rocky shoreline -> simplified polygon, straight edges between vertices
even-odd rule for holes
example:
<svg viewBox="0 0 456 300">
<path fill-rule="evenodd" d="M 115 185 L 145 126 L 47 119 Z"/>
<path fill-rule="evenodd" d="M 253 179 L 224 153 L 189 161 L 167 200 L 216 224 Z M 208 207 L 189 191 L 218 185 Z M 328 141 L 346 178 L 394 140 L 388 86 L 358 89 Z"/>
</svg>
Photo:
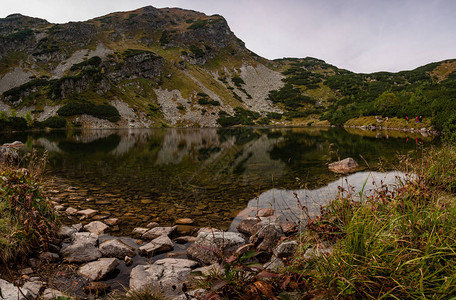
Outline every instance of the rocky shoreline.
<svg viewBox="0 0 456 300">
<path fill-rule="evenodd" d="M 178 234 L 177 224 L 193 223 L 191 219 L 184 218 L 176 221 L 176 225 L 164 227 L 155 222 L 134 229 L 129 237 L 115 237 L 103 233 L 110 228 L 117 226 L 118 219 L 93 220 L 97 218 L 97 211 L 90 209 L 75 211 L 67 209 L 58 211 L 63 216 L 73 214 L 79 215 L 87 223 L 61 227 L 55 239 L 49 245 L 47 250 L 35 254 L 27 260 L 25 264 L 9 266 L 13 273 L 14 280 L 0 280 L 0 288 L 5 299 L 53 299 L 66 296 L 72 299 L 90 299 L 94 296 L 104 298 L 112 298 L 136 291 L 149 291 L 158 292 L 170 299 L 197 299 L 207 292 L 190 284 L 210 273 L 222 271 L 223 259 L 233 254 L 253 249 L 261 253 L 256 259 L 266 270 L 277 271 L 285 265 L 286 258 L 292 256 L 299 245 L 289 237 L 298 231 L 296 224 L 286 221 L 281 221 L 274 209 L 260 209 L 254 217 L 247 217 L 238 224 L 236 232 L 226 232 L 213 228 L 200 228 L 194 236 Z"/>
</svg>

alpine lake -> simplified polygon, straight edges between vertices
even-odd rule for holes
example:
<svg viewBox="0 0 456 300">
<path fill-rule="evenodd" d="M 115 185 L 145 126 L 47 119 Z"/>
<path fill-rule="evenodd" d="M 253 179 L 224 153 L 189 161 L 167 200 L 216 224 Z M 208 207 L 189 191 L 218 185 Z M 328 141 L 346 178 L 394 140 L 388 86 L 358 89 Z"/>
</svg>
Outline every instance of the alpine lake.
<svg viewBox="0 0 456 300">
<path fill-rule="evenodd" d="M 423 148 L 439 144 L 438 137 L 419 132 L 387 131 L 369 131 L 350 128 L 328 128 L 306 127 L 302 128 L 229 128 L 179 129 L 174 128 L 156 129 L 111 129 L 8 133 L 0 134 L 0 144 L 18 140 L 25 143 L 26 152 L 36 150 L 39 156 L 46 152 L 47 161 L 44 183 L 51 197 L 65 206 L 80 210 L 90 208 L 98 211 L 96 219 L 117 218 L 121 221 L 107 232 L 113 235 L 128 235 L 134 227 L 144 227 L 153 220 L 163 226 L 172 225 L 180 218 L 192 218 L 193 224 L 181 226 L 180 230 L 189 232 L 198 227 L 213 227 L 225 230 L 234 228 L 237 220 L 249 214 L 254 215 L 258 208 L 273 208 L 284 218 L 295 221 L 318 214 L 320 208 L 336 197 L 341 186 L 356 193 L 361 190 L 367 192 L 386 184 L 394 184 L 406 174 L 396 171 L 400 161 L 406 154 L 412 157 L 421 157 Z M 335 174 L 328 169 L 328 164 L 348 157 L 354 158 L 361 167 L 358 172 L 348 175 Z M 62 218 L 64 223 L 71 224 L 81 222 L 78 215 Z"/>
</svg>

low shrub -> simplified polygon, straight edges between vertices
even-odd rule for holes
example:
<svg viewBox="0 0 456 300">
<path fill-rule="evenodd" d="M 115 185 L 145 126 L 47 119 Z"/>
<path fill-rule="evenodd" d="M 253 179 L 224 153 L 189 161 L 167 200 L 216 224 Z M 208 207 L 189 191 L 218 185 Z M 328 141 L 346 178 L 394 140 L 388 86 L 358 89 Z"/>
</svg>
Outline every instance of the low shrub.
<svg viewBox="0 0 456 300">
<path fill-rule="evenodd" d="M 0 169 L 0 259 L 5 263 L 13 260 L 19 257 L 25 257 L 33 249 L 40 247 L 45 248 L 48 242 L 54 235 L 56 228 L 57 216 L 49 200 L 43 194 L 36 174 L 26 169 L 14 169 L 1 164 Z"/>
<path fill-rule="evenodd" d="M 120 114 L 118 110 L 113 106 L 106 104 L 101 105 L 97 105 L 90 103 L 77 103 L 73 102 L 67 104 L 59 109 L 57 112 L 58 115 L 63 116 L 71 116 L 85 114 L 91 115 L 98 118 L 108 120 L 112 122 L 116 122 L 120 120 Z"/>
</svg>

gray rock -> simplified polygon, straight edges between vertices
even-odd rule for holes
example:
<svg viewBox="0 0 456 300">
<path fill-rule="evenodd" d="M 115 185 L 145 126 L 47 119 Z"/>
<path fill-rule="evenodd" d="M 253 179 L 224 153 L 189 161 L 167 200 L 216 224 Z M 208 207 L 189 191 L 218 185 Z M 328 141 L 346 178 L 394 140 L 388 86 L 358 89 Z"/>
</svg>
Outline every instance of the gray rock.
<svg viewBox="0 0 456 300">
<path fill-rule="evenodd" d="M 333 253 L 333 249 L 334 248 L 330 247 L 321 246 L 320 245 L 316 247 L 312 247 L 308 248 L 304 254 L 303 259 L 308 260 L 320 257 L 324 255 L 325 256 L 331 255 Z"/>
<path fill-rule="evenodd" d="M 142 238 L 145 239 L 152 240 L 157 238 L 160 236 L 168 236 L 175 232 L 177 228 L 177 226 L 172 226 L 174 227 L 156 227 L 149 230 L 142 235 Z"/>
<path fill-rule="evenodd" d="M 263 265 L 264 268 L 273 272 L 280 272 L 285 266 L 284 262 L 279 258 L 275 256 L 272 256 L 271 260 Z"/>
<path fill-rule="evenodd" d="M 83 224 L 79 223 L 78 224 L 74 224 L 70 227 L 74 228 L 77 232 L 79 232 L 84 228 Z"/>
<path fill-rule="evenodd" d="M 145 226 L 149 229 L 157 227 L 159 227 L 159 224 L 156 222 L 151 222 Z"/>
<path fill-rule="evenodd" d="M 79 268 L 78 272 L 79 274 L 93 281 L 97 281 L 103 279 L 112 272 L 113 272 L 120 263 L 118 259 L 114 258 L 101 258 L 97 261 L 91 262 L 84 265 Z"/>
<path fill-rule="evenodd" d="M 136 254 L 135 249 L 118 239 L 114 239 L 112 240 L 108 240 L 104 242 L 99 245 L 99 249 L 104 257 L 115 257 L 120 259 L 124 259 L 126 257 L 124 256 L 134 257 Z"/>
<path fill-rule="evenodd" d="M 272 216 L 276 213 L 274 209 L 268 208 L 263 208 L 259 210 L 258 209 L 257 216 L 260 217 L 268 217 Z"/>
<path fill-rule="evenodd" d="M 44 252 L 39 255 L 40 261 L 49 263 L 50 262 L 57 262 L 60 258 L 58 254 L 50 252 Z"/>
<path fill-rule="evenodd" d="M 98 235 L 93 233 L 87 232 L 81 232 L 74 234 L 72 244 L 82 243 L 86 244 L 90 244 L 94 246 L 97 246 L 98 244 Z"/>
<path fill-rule="evenodd" d="M 74 228 L 66 226 L 62 226 L 59 230 L 58 233 L 58 237 L 62 239 L 71 238 L 73 238 L 73 235 L 77 232 Z"/>
<path fill-rule="evenodd" d="M 280 244 L 275 248 L 273 252 L 275 256 L 276 256 L 279 258 L 287 257 L 291 257 L 295 253 L 298 248 L 298 243 L 295 241 L 288 241 Z"/>
<path fill-rule="evenodd" d="M 202 232 L 198 234 L 196 241 L 187 249 L 187 256 L 191 259 L 195 260 L 205 265 L 213 264 L 219 262 L 222 258 L 227 256 L 236 251 L 240 247 L 246 244 L 246 241 L 243 235 L 239 233 L 229 232 L 214 232 L 208 233 Z"/>
<path fill-rule="evenodd" d="M 132 235 L 135 237 L 140 237 L 149 230 L 151 229 L 147 228 L 137 227 L 132 230 Z"/>
<path fill-rule="evenodd" d="M 92 233 L 84 232 L 80 233 L 76 233 L 73 240 L 71 244 L 60 251 L 60 254 L 63 258 L 63 260 L 72 263 L 83 263 L 92 261 L 96 260 L 101 257 L 101 253 L 97 247 L 98 240 L 98 236 Z"/>
<path fill-rule="evenodd" d="M 33 298 L 37 298 L 41 289 L 43 285 L 42 282 L 38 281 L 32 281 L 34 282 L 28 281 L 23 285 L 23 289 L 25 289 L 29 291 L 32 294 Z"/>
<path fill-rule="evenodd" d="M 352 158 L 347 158 L 341 161 L 334 162 L 328 165 L 328 168 L 332 171 L 336 173 L 348 173 L 356 171 L 359 167 L 358 163 Z"/>
<path fill-rule="evenodd" d="M 99 235 L 103 234 L 106 229 L 110 227 L 100 221 L 94 221 L 84 226 L 84 229 L 89 232 Z"/>
<path fill-rule="evenodd" d="M 65 211 L 68 215 L 74 215 L 78 212 L 77 209 L 76 209 L 72 207 L 68 207 Z"/>
<path fill-rule="evenodd" d="M 250 237 L 250 241 L 255 243 L 257 246 L 257 250 L 265 252 L 270 254 L 276 246 L 278 241 L 285 236 L 282 229 L 280 225 L 276 223 L 271 223 L 273 224 L 262 225 L 261 229 L 254 235 Z"/>
<path fill-rule="evenodd" d="M 61 297 L 63 298 L 67 296 L 63 293 L 57 290 L 49 288 L 48 288 L 43 292 L 42 299 L 45 300 L 52 300 Z"/>
<path fill-rule="evenodd" d="M 262 220 L 258 217 L 248 217 L 239 222 L 239 223 L 236 228 L 239 232 L 249 235 L 251 235 L 255 234 L 258 230 L 259 225 L 258 225 L 261 221 Z"/>
<path fill-rule="evenodd" d="M 5 147 L 20 147 L 24 146 L 24 143 L 23 143 L 19 141 L 15 141 L 11 143 L 6 143 L 2 145 Z"/>
<path fill-rule="evenodd" d="M 1 294 L 3 299 L 14 300 L 26 300 L 35 299 L 35 298 L 31 292 L 26 288 L 21 288 L 22 293 L 19 290 L 19 288 L 12 284 L 2 279 L 0 279 L 0 288 Z M 23 293 L 25 297 L 21 294 Z"/>
<path fill-rule="evenodd" d="M 81 210 L 76 213 L 79 214 L 86 218 L 92 217 L 93 216 L 98 213 L 98 210 L 88 209 L 84 209 L 86 210 Z"/>
<path fill-rule="evenodd" d="M 113 226 L 118 224 L 119 223 L 119 219 L 117 218 L 109 218 L 103 221 L 108 225 Z"/>
<path fill-rule="evenodd" d="M 152 256 L 161 253 L 168 251 L 174 248 L 173 242 L 170 240 L 168 236 L 164 235 L 156 238 L 147 244 L 140 247 L 139 250 L 142 255 Z"/>
<path fill-rule="evenodd" d="M 277 243 L 285 234 L 280 223 L 280 221 L 273 217 L 250 217 L 243 220 L 238 224 L 237 229 L 238 231 L 251 236 L 249 241 L 257 246 L 258 250 L 271 254 Z"/>
<path fill-rule="evenodd" d="M 159 291 L 168 297 L 172 299 L 183 296 L 182 285 L 188 278 L 191 272 L 191 268 L 188 266 L 193 266 L 194 262 L 190 262 L 186 260 L 163 259 L 165 260 L 160 260 L 151 265 L 139 265 L 132 269 L 130 276 L 130 291 L 141 290 Z"/>
<path fill-rule="evenodd" d="M 198 262 L 191 260 L 187 259 L 171 258 L 164 258 L 166 259 L 161 259 L 156 261 L 154 264 L 156 265 L 160 265 L 166 268 L 193 268 L 197 266 Z"/>
</svg>

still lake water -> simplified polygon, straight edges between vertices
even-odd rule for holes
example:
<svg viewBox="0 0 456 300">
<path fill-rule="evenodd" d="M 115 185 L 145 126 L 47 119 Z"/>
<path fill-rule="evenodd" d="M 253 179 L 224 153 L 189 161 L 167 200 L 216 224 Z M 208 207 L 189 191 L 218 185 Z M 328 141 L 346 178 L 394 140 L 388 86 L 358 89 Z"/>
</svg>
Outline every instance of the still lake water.
<svg viewBox="0 0 456 300">
<path fill-rule="evenodd" d="M 336 128 L 248 128 L 212 129 L 145 129 L 62 131 L 0 134 L 0 144 L 17 140 L 25 142 L 28 150 L 33 149 L 48 153 L 47 173 L 49 178 L 46 183 L 65 204 L 79 209 L 92 208 L 99 211 L 101 217 L 115 217 L 121 220 L 118 234 L 127 233 L 134 227 L 143 226 L 152 221 L 171 226 L 177 218 L 192 218 L 197 226 L 210 226 L 224 229 L 233 228 L 236 222 L 235 216 L 251 213 L 251 207 L 272 207 L 285 212 L 289 218 L 298 218 L 297 195 L 302 205 L 308 206 L 311 214 L 315 213 L 337 193 L 337 186 L 350 184 L 360 188 L 369 176 L 369 187 L 380 184 L 381 180 L 392 182 L 398 173 L 391 172 L 398 165 L 398 155 L 410 153 L 418 155 L 422 148 L 437 143 L 436 139 L 416 133 L 392 132 L 375 132 Z M 328 170 L 327 163 L 351 156 L 366 169 L 345 178 Z"/>
</svg>

